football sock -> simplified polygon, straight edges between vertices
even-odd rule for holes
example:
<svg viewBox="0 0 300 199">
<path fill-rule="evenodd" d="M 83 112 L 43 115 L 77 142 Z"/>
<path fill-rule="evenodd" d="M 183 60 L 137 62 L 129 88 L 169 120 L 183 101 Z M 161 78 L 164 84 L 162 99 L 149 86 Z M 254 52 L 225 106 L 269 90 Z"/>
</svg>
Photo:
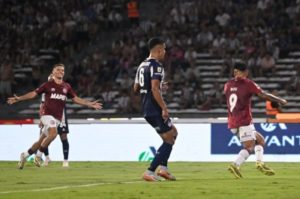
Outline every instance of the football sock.
<svg viewBox="0 0 300 199">
<path fill-rule="evenodd" d="M 41 150 L 39 149 L 36 154 L 36 156 L 41 157 L 44 152 L 43 151 L 39 151 Z"/>
<path fill-rule="evenodd" d="M 43 154 L 46 148 L 47 150 L 47 147 L 40 146 L 40 147 L 37 153 L 37 156 L 41 157 L 42 156 L 42 152 Z"/>
<path fill-rule="evenodd" d="M 49 147 L 45 148 L 44 154 L 46 155 L 44 156 L 49 156 L 49 152 L 48 148 Z"/>
<path fill-rule="evenodd" d="M 25 159 L 26 158 L 28 157 L 32 154 L 27 153 L 29 152 L 28 151 L 24 152 Z"/>
<path fill-rule="evenodd" d="M 62 140 L 63 153 L 64 159 L 64 160 L 68 160 L 69 150 L 69 143 L 67 138 L 66 140 Z"/>
<path fill-rule="evenodd" d="M 167 166 L 160 166 L 160 169 L 163 170 L 167 171 L 168 170 Z"/>
<path fill-rule="evenodd" d="M 260 145 L 256 145 L 254 149 L 255 150 L 256 160 L 258 162 L 262 162 L 263 158 L 264 148 Z"/>
<path fill-rule="evenodd" d="M 154 172 L 159 165 L 168 166 L 166 165 L 169 157 L 172 150 L 172 145 L 164 142 L 158 150 L 155 156 L 148 169 L 149 170 Z"/>
<path fill-rule="evenodd" d="M 234 163 L 238 166 L 239 166 L 246 161 L 250 154 L 249 153 L 246 149 L 242 149 L 239 153 L 237 158 Z"/>
<path fill-rule="evenodd" d="M 172 150 L 173 145 L 166 143 L 164 143 L 165 145 L 163 152 L 163 158 L 160 164 L 161 165 L 167 167 L 168 161 L 169 158 Z"/>
<path fill-rule="evenodd" d="M 26 152 L 24 153 L 26 157 L 27 156 L 32 155 L 35 151 L 34 152 L 31 148 Z"/>
</svg>

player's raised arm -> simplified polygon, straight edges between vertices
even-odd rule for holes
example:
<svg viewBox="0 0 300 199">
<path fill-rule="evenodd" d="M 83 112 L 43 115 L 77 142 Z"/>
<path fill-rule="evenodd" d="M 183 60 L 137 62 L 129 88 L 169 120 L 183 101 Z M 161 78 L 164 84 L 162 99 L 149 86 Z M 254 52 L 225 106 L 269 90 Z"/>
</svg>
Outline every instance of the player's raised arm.
<svg viewBox="0 0 300 199">
<path fill-rule="evenodd" d="M 286 103 L 288 102 L 284 99 L 274 95 L 265 91 L 261 91 L 263 92 L 257 94 L 259 97 L 265 100 L 267 100 L 278 103 L 282 105 L 288 104 Z"/>
<path fill-rule="evenodd" d="M 7 100 L 7 103 L 11 105 L 17 102 L 22 101 L 23 101 L 35 98 L 37 95 L 36 91 L 32 91 L 28 93 L 27 93 L 24 95 L 20 96 L 14 95 L 13 97 L 9 97 Z"/>
<path fill-rule="evenodd" d="M 76 95 L 73 99 L 72 97 L 72 101 L 75 103 L 89 107 L 98 110 L 102 109 L 102 103 L 99 103 L 98 100 L 94 101 L 91 101 L 85 100 L 77 96 Z"/>
</svg>

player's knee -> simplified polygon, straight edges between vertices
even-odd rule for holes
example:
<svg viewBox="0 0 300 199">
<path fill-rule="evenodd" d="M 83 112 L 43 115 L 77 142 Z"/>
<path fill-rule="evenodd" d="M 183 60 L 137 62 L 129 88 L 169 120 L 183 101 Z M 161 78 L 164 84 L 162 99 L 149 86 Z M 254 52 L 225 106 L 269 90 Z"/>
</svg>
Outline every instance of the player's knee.
<svg viewBox="0 0 300 199">
<path fill-rule="evenodd" d="M 173 136 L 176 140 L 178 133 L 177 128 L 174 126 L 173 125 L 172 132 Z"/>
<path fill-rule="evenodd" d="M 244 142 L 243 145 L 244 149 L 246 149 L 249 153 L 249 154 L 253 153 L 255 145 L 255 142 L 253 141 L 247 141 L 249 142 Z"/>
<path fill-rule="evenodd" d="M 48 137 L 52 140 L 54 140 L 56 137 L 57 136 L 57 132 L 56 128 L 49 128 L 49 130 Z"/>
<path fill-rule="evenodd" d="M 169 144 L 174 145 L 175 144 L 175 140 L 177 135 L 176 133 L 176 137 L 173 131 L 172 129 L 172 131 L 168 133 L 164 140 L 164 142 L 168 143 Z"/>
<path fill-rule="evenodd" d="M 260 140 L 256 142 L 256 145 L 261 145 L 263 148 L 265 145 L 265 141 L 264 140 Z"/>
<path fill-rule="evenodd" d="M 169 143 L 167 144 L 174 145 L 175 144 L 175 140 L 173 139 L 165 139 L 164 142 Z"/>
<path fill-rule="evenodd" d="M 249 147 L 244 147 L 244 149 L 248 151 L 249 155 L 250 154 L 254 152 L 254 146 L 247 146 Z"/>
</svg>

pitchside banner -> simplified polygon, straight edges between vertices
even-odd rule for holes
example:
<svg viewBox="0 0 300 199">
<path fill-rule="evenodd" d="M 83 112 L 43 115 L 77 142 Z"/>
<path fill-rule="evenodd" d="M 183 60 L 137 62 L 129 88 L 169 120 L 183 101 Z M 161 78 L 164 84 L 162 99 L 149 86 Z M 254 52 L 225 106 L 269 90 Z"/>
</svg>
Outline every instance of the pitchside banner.
<svg viewBox="0 0 300 199">
<path fill-rule="evenodd" d="M 265 138 L 266 143 L 265 146 L 265 154 L 300 154 L 300 124 L 295 124 L 273 123 L 256 123 L 255 126 L 256 130 L 262 134 Z M 241 144 L 237 136 L 233 135 L 227 127 L 227 124 L 212 123 L 211 128 L 211 154 L 237 154 L 241 148 Z"/>
</svg>

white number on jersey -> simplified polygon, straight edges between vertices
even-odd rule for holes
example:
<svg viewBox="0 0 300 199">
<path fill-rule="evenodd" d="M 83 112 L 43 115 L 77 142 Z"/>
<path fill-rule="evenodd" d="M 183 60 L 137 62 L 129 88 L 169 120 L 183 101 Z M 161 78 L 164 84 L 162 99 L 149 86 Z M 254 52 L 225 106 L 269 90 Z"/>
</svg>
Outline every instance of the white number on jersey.
<svg viewBox="0 0 300 199">
<path fill-rule="evenodd" d="M 232 112 L 236 105 L 238 97 L 237 96 L 234 92 L 233 94 L 232 94 L 229 96 L 229 100 L 230 112 Z"/>
<path fill-rule="evenodd" d="M 139 72 L 139 83 L 142 88 L 144 85 L 144 68 L 141 68 Z"/>
</svg>

